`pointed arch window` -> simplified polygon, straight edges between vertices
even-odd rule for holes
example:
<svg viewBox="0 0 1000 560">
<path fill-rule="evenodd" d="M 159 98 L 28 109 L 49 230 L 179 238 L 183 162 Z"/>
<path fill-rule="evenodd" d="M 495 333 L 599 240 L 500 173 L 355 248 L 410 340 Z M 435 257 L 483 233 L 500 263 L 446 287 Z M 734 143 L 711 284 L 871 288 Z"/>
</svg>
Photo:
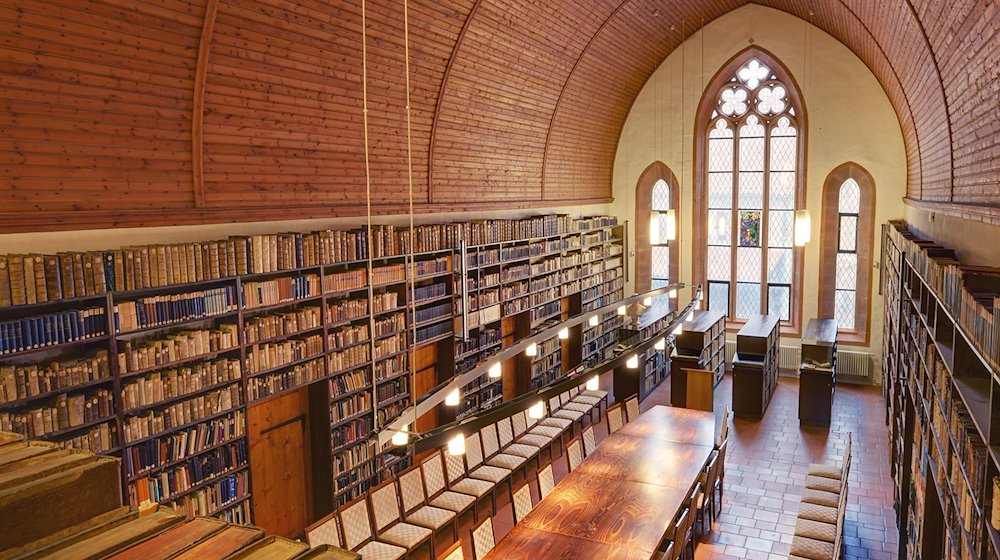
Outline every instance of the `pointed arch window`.
<svg viewBox="0 0 1000 560">
<path fill-rule="evenodd" d="M 652 220 L 646 217 L 657 217 L 657 232 L 667 232 L 668 227 L 667 210 L 674 210 L 675 219 L 679 201 L 679 193 L 678 182 L 673 172 L 662 162 L 657 161 L 648 166 L 641 175 L 636 187 L 635 210 L 637 217 L 643 217 L 636 220 L 636 290 L 643 291 L 664 286 L 677 281 L 678 275 L 678 261 L 677 240 L 668 240 L 664 234 L 657 239 L 651 235 Z"/>
<path fill-rule="evenodd" d="M 872 248 L 874 244 L 874 183 L 869 173 L 862 167 L 849 161 L 833 170 L 824 182 L 819 312 L 821 316 L 836 318 L 844 342 L 866 343 L 868 339 L 870 290 L 871 286 Z"/>
<path fill-rule="evenodd" d="M 796 327 L 801 307 L 801 250 L 793 246 L 794 216 L 804 201 L 802 170 L 804 166 L 804 109 L 793 80 L 781 64 L 764 51 L 756 48 L 745 51 L 729 62 L 710 83 L 704 94 L 698 114 L 697 167 L 700 171 L 695 192 L 696 209 L 705 219 L 696 221 L 695 279 L 707 286 L 707 308 L 724 312 L 736 322 L 761 313 L 775 314 Z"/>
</svg>

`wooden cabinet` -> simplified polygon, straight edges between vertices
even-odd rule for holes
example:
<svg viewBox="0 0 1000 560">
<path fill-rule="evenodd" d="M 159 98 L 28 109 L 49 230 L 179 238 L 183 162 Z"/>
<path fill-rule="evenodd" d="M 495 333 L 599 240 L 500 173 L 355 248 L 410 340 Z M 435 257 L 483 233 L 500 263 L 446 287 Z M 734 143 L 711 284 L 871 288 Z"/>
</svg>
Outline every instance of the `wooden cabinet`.
<svg viewBox="0 0 1000 560">
<path fill-rule="evenodd" d="M 638 368 L 632 369 L 624 366 L 616 368 L 614 376 L 614 392 L 616 402 L 633 395 L 638 395 L 641 401 L 665 380 L 668 372 L 665 351 L 650 348 L 638 355 Z M 669 334 L 665 330 L 675 317 L 675 310 L 668 304 L 658 303 L 646 309 L 636 317 L 632 317 L 620 331 L 619 342 L 629 346 L 640 340 L 646 340 L 659 334 L 665 337 Z"/>
<path fill-rule="evenodd" d="M 693 320 L 683 323 L 683 332 L 674 336 L 675 348 L 671 356 L 670 368 L 671 386 L 671 404 L 676 407 L 687 407 L 688 379 L 686 370 L 691 369 L 711 371 L 713 375 L 712 386 L 716 385 L 721 379 L 725 369 L 725 315 L 717 311 L 700 311 L 695 313 Z"/>
<path fill-rule="evenodd" d="M 766 410 L 777 383 L 779 359 L 779 317 L 774 315 L 757 315 L 748 319 L 737 335 L 737 347 L 733 362 L 733 409 L 735 414 L 759 418 Z"/>
<path fill-rule="evenodd" d="M 835 319 L 811 319 L 807 325 L 801 342 L 801 363 L 799 369 L 800 386 L 799 391 L 799 419 L 801 423 L 806 424 L 829 426 L 831 418 L 832 401 L 836 382 L 836 371 L 837 325 Z"/>
</svg>

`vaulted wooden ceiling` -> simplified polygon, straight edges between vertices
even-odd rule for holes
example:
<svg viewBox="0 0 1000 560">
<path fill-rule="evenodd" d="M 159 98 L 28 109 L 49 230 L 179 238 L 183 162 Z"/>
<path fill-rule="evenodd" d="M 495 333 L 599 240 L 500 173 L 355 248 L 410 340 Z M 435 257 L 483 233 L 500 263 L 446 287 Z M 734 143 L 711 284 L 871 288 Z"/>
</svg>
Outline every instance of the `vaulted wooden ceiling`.
<svg viewBox="0 0 1000 560">
<path fill-rule="evenodd" d="M 363 146 L 360 1 L 286 0 L 13 0 L 0 7 L 0 98 L 4 106 L 0 144 L 0 231 L 221 222 L 363 214 L 366 188 Z M 741 0 L 592 0 L 409 0 L 414 189 L 418 210 L 548 206 L 609 200 L 616 145 L 629 107 L 652 72 L 696 27 L 747 3 Z M 908 196 L 973 216 L 997 216 L 981 204 L 995 204 L 1000 191 L 1000 9 L 989 0 L 766 0 L 758 2 L 812 22 L 854 51 L 881 82 L 899 117 L 908 157 Z M 400 212 L 406 206 L 407 178 L 403 11 L 402 0 L 367 1 L 369 132 L 372 200 L 376 213 Z"/>
</svg>

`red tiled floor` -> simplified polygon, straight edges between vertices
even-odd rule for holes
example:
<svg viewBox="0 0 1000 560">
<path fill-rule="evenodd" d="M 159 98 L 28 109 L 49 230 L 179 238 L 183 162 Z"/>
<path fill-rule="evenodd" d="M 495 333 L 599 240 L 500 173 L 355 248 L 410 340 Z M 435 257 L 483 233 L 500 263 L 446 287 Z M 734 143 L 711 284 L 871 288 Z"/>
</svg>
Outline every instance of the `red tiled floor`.
<svg viewBox="0 0 1000 560">
<path fill-rule="evenodd" d="M 883 421 L 884 405 L 880 388 L 838 384 L 830 429 L 799 426 L 797 415 L 798 381 L 791 378 L 782 378 L 764 417 L 759 420 L 734 419 L 731 427 L 723 501 L 720 515 L 708 534 L 703 535 L 696 551 L 696 560 L 735 559 L 784 559 L 788 554 L 808 465 L 819 462 L 840 462 L 848 433 L 853 433 L 853 459 L 844 532 L 844 560 L 867 559 L 876 560 L 897 558 L 897 535 L 892 504 L 892 484 L 889 473 L 886 426 Z M 505 488 L 494 521 L 497 540 L 501 539 L 514 525 Z M 716 390 L 716 414 L 720 419 L 725 406 L 731 402 L 731 377 L 727 376 Z M 669 404 L 669 383 L 665 383 L 640 404 L 643 410 L 658 404 Z M 466 515 L 459 529 L 466 558 L 471 558 L 469 531 L 472 527 L 471 515 Z M 554 461 L 556 482 L 567 473 L 565 457 L 557 455 Z M 451 531 L 444 531 L 437 537 L 438 551 L 452 543 Z M 598 442 L 607 434 L 603 422 L 597 425 Z M 609 374 L 602 377 L 603 388 L 610 390 L 611 380 Z M 538 501 L 537 484 L 533 479 L 530 484 L 534 500 Z M 480 509 L 481 517 L 489 515 L 488 505 Z M 414 558 L 426 558 L 426 552 L 421 550 Z"/>
</svg>

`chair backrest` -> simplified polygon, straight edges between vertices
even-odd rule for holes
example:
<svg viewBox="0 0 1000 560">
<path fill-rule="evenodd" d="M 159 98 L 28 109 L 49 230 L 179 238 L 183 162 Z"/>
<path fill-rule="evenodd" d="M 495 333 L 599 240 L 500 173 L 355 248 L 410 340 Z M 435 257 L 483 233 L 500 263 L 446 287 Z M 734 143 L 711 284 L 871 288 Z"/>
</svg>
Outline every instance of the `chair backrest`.
<svg viewBox="0 0 1000 560">
<path fill-rule="evenodd" d="M 707 466 L 702 476 L 702 484 L 705 492 L 710 493 L 712 492 L 718 479 L 719 473 L 719 453 L 713 453 Z"/>
<path fill-rule="evenodd" d="M 527 430 L 527 422 L 525 418 L 525 411 L 515 413 L 511 418 L 511 422 L 513 433 L 515 439 L 524 434 Z"/>
<path fill-rule="evenodd" d="M 548 402 L 549 404 L 549 414 L 551 414 L 555 411 L 561 407 L 560 395 L 556 395 L 556 396 L 549 398 Z"/>
<path fill-rule="evenodd" d="M 624 415 L 624 407 L 619 403 L 617 403 L 606 410 L 606 415 L 608 426 L 608 431 L 609 435 L 615 432 L 623 426 L 625 422 Z"/>
<path fill-rule="evenodd" d="M 552 491 L 555 485 L 554 480 L 552 463 L 550 463 L 537 473 L 537 477 L 538 481 L 540 498 L 543 499 Z"/>
<path fill-rule="evenodd" d="M 449 486 L 462 479 L 466 475 L 465 463 L 465 459 L 463 455 L 453 455 L 445 453 L 444 458 L 446 466 L 447 479 Z"/>
<path fill-rule="evenodd" d="M 589 456 L 595 451 L 597 446 L 595 433 L 592 425 L 590 425 L 582 431 L 582 438 L 585 455 Z"/>
<path fill-rule="evenodd" d="M 569 442 L 566 447 L 566 452 L 569 470 L 570 471 L 574 470 L 583 460 L 584 456 L 580 438 L 578 437 Z"/>
<path fill-rule="evenodd" d="M 470 471 L 483 463 L 483 454 L 479 432 L 474 432 L 465 438 L 465 455 L 467 467 Z"/>
<path fill-rule="evenodd" d="M 521 486 L 512 492 L 512 502 L 514 519 L 515 523 L 519 522 L 532 510 L 533 506 L 531 497 L 530 488 L 526 480 Z"/>
<path fill-rule="evenodd" d="M 637 396 L 632 396 L 625 401 L 627 422 L 631 422 L 638 418 L 640 414 L 639 403 Z"/>
<path fill-rule="evenodd" d="M 668 544 L 664 553 L 661 558 L 663 560 L 675 560 L 675 546 L 673 541 L 668 543 Z"/>
<path fill-rule="evenodd" d="M 725 469 L 725 465 L 726 451 L 728 447 L 728 438 L 722 441 L 718 449 L 718 466 L 720 473 L 724 473 Z"/>
<path fill-rule="evenodd" d="M 722 442 L 728 438 L 729 422 L 730 410 L 727 404 L 723 416 L 722 425 L 720 433 L 716 441 L 716 448 L 721 447 Z"/>
<path fill-rule="evenodd" d="M 484 457 L 488 459 L 499 453 L 499 443 L 497 437 L 496 425 L 492 424 L 481 429 L 480 434 L 482 439 L 483 453 Z"/>
<path fill-rule="evenodd" d="M 340 521 L 343 530 L 346 549 L 355 550 L 368 542 L 373 536 L 368 500 L 363 496 L 347 504 L 339 510 Z"/>
<path fill-rule="evenodd" d="M 570 395 L 570 391 L 565 391 L 559 395 L 560 401 L 562 405 L 564 405 L 572 401 L 572 396 Z"/>
<path fill-rule="evenodd" d="M 389 480 L 373 488 L 369 493 L 370 500 L 375 533 L 379 534 L 387 527 L 400 520 L 400 510 L 397 487 L 393 480 Z"/>
<path fill-rule="evenodd" d="M 514 433 L 511 418 L 507 416 L 496 423 L 500 449 L 505 448 L 513 442 L 514 438 Z"/>
<path fill-rule="evenodd" d="M 495 547 L 495 536 L 491 517 L 487 517 L 480 525 L 471 530 L 471 537 L 473 553 L 473 560 L 481 560 L 490 551 Z"/>
<path fill-rule="evenodd" d="M 425 489 L 423 485 L 421 470 L 417 464 L 403 471 L 398 474 L 397 478 L 404 515 L 408 514 L 419 507 L 425 505 L 426 501 Z"/>
<path fill-rule="evenodd" d="M 325 544 L 343 548 L 344 544 L 340 529 L 340 525 L 338 512 L 334 512 L 306 528 L 306 537 L 309 544 L 314 547 Z"/>
<path fill-rule="evenodd" d="M 423 476 L 424 486 L 428 497 L 432 499 L 445 490 L 445 474 L 441 451 L 435 451 L 432 455 L 428 456 L 421 464 L 421 469 Z"/>
<path fill-rule="evenodd" d="M 697 500 L 698 496 L 702 491 L 703 487 L 700 481 L 693 486 L 692 490 L 687 499 L 688 503 L 688 507 L 692 509 L 697 509 Z"/>
<path fill-rule="evenodd" d="M 463 560 L 462 542 L 459 540 L 452 545 L 436 558 L 438 560 Z"/>
</svg>

